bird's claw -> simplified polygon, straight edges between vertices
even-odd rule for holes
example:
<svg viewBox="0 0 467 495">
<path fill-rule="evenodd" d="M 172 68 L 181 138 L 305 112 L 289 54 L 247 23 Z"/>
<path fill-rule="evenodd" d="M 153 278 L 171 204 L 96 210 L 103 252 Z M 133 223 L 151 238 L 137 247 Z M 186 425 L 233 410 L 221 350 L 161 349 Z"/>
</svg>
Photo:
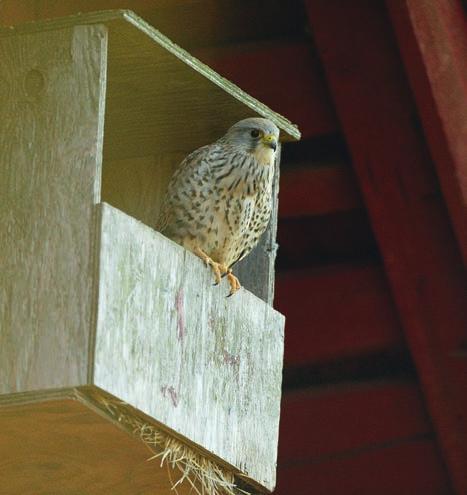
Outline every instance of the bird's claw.
<svg viewBox="0 0 467 495">
<path fill-rule="evenodd" d="M 206 266 L 211 266 L 215 276 L 215 282 L 212 286 L 216 286 L 220 284 L 221 280 L 226 275 L 230 286 L 230 294 L 226 297 L 230 297 L 236 293 L 241 287 L 241 285 L 237 277 L 233 275 L 232 270 L 225 265 L 214 261 L 203 251 L 199 248 L 195 248 L 194 252 L 203 260 Z"/>
<path fill-rule="evenodd" d="M 230 297 L 233 295 L 241 288 L 241 285 L 238 278 L 231 272 L 233 271 L 229 269 L 227 273 L 227 278 L 229 282 L 230 286 L 230 294 L 226 297 Z"/>
</svg>

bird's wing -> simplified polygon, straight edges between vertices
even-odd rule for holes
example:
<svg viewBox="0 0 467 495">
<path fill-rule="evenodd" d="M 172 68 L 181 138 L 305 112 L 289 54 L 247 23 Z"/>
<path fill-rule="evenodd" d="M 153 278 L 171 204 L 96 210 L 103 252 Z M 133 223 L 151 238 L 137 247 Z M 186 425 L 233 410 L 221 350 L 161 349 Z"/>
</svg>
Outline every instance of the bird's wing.
<svg viewBox="0 0 467 495">
<path fill-rule="evenodd" d="M 183 184 L 188 180 L 193 179 L 194 174 L 204 180 L 211 174 L 210 165 L 212 158 L 219 153 L 219 146 L 215 144 L 204 146 L 194 151 L 190 154 L 182 161 L 169 182 L 168 189 L 161 206 L 161 209 L 156 228 L 162 232 L 173 222 L 173 202 L 179 191 L 183 189 Z"/>
</svg>

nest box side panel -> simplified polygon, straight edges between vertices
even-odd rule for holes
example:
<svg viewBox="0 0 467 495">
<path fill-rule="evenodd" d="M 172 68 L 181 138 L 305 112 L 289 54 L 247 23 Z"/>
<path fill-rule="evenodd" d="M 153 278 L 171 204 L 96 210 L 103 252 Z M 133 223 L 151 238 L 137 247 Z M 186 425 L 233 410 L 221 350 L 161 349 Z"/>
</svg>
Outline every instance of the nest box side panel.
<svg viewBox="0 0 467 495">
<path fill-rule="evenodd" d="M 107 32 L 105 26 L 73 26 L 66 29 L 19 35 L 1 34 L 0 39 L 0 208 L 0 274 L 0 393 L 7 393 L 87 383 L 88 352 L 92 315 L 93 240 L 95 229 L 94 206 L 99 200 L 104 112 Z"/>
<path fill-rule="evenodd" d="M 226 279 L 218 286 L 213 286 L 212 272 L 197 257 L 153 230 L 105 203 L 102 207 L 98 312 L 95 351 L 94 384 L 123 400 L 231 465 L 247 476 L 269 489 L 274 487 L 280 406 L 284 318 L 267 304 L 244 289 L 230 298 L 226 297 L 229 291 Z"/>
</svg>

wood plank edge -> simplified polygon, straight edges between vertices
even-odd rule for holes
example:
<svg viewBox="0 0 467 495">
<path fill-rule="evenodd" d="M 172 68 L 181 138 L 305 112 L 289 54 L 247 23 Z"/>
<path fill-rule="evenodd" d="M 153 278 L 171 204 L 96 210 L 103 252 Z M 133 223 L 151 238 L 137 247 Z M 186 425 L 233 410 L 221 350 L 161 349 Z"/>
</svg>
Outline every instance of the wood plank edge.
<svg viewBox="0 0 467 495">
<path fill-rule="evenodd" d="M 301 134 L 297 126 L 293 124 L 287 119 L 246 93 L 230 81 L 226 79 L 173 42 L 159 31 L 130 10 L 122 9 L 118 10 L 107 10 L 83 14 L 78 14 L 56 19 L 51 19 L 0 28 L 0 38 L 20 34 L 24 34 L 42 31 L 60 29 L 81 24 L 107 23 L 120 20 L 126 21 L 156 42 L 172 54 L 251 109 L 262 116 L 271 120 L 283 131 L 281 136 L 283 141 L 294 141 L 300 139 Z"/>
<path fill-rule="evenodd" d="M 181 60 L 215 84 L 262 116 L 271 120 L 286 134 L 281 137 L 285 141 L 290 141 L 299 140 L 301 136 L 297 126 L 293 124 L 287 119 L 274 111 L 245 92 L 233 83 L 215 72 L 215 71 L 180 47 L 159 31 L 130 10 L 123 10 L 122 12 L 125 19 Z"/>
<path fill-rule="evenodd" d="M 138 440 L 146 444 L 150 453 L 159 453 L 157 448 L 151 445 L 142 438 L 140 429 L 133 424 L 127 421 L 125 415 L 131 416 L 135 422 L 139 422 L 162 433 L 162 434 L 174 439 L 190 449 L 197 455 L 217 465 L 221 470 L 231 474 L 234 478 L 235 484 L 240 486 L 252 495 L 262 493 L 270 493 L 266 488 L 253 479 L 245 475 L 235 467 L 211 452 L 151 417 L 97 386 L 93 385 L 87 385 L 73 388 L 74 398 L 100 416 L 106 419 L 119 428 Z M 118 403 L 119 411 L 114 410 Z"/>
<path fill-rule="evenodd" d="M 67 399 L 72 400 L 76 399 L 75 387 L 65 387 L 67 388 L 48 389 L 23 392 L 8 393 L 0 395 L 0 408 L 11 406 L 25 405 L 39 402 L 59 400 Z"/>
<path fill-rule="evenodd" d="M 100 286 L 99 281 L 101 253 L 102 219 L 103 215 L 103 203 L 94 205 L 93 222 L 93 230 L 91 250 L 93 278 L 92 289 L 91 317 L 88 348 L 88 356 L 87 383 L 93 383 L 94 379 L 95 348 L 96 342 L 96 335 L 98 319 L 98 307 Z"/>
</svg>

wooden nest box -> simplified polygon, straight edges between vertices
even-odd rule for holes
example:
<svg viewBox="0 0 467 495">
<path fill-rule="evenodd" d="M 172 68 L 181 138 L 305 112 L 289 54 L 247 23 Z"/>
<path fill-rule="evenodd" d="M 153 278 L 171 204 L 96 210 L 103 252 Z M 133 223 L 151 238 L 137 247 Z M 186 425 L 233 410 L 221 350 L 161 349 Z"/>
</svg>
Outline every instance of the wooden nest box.
<svg viewBox="0 0 467 495">
<path fill-rule="evenodd" d="M 165 454 L 175 468 L 184 469 L 206 493 L 231 493 L 240 478 L 251 490 L 268 491 L 274 488 L 283 344 L 283 317 L 272 308 L 275 217 L 261 244 L 238 273 L 247 288 L 227 300 L 228 285 L 214 288 L 212 274 L 199 259 L 153 230 L 161 197 L 174 168 L 185 154 L 220 137 L 230 125 L 243 118 L 258 115 L 272 119 L 282 131 L 282 140 L 299 138 L 296 127 L 200 63 L 130 11 L 92 13 L 0 30 L 0 222 L 0 456 L 9 462 L 0 467 L 1 486 L 8 494 L 45 493 L 169 493 L 178 472 L 160 468 L 160 458 L 146 463 L 152 452 Z M 176 486 L 179 494 L 191 491 L 189 479 Z"/>
</svg>

